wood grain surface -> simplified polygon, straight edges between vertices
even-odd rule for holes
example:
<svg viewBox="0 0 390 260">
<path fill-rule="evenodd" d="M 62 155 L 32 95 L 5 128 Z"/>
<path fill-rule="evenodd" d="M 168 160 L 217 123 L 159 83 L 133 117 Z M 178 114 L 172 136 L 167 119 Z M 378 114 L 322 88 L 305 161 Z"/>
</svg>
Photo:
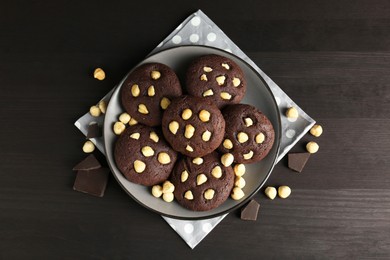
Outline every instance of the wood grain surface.
<svg viewBox="0 0 390 260">
<path fill-rule="evenodd" d="M 0 259 L 209 259 L 368 259 L 390 259 L 390 2 L 385 0 L 271 1 L 138 1 L 0 1 L 0 114 L 1 124 L 0 147 Z M 289 185 L 293 194 L 287 199 L 268 200 L 261 192 L 254 197 L 261 205 L 258 221 L 252 223 L 240 220 L 238 211 L 229 215 L 192 251 L 161 217 L 143 208 L 130 198 L 111 177 L 104 198 L 96 198 L 72 190 L 75 173 L 70 169 L 85 156 L 81 149 L 85 138 L 72 124 L 107 92 L 185 18 L 200 8 L 298 104 L 324 128 L 324 134 L 318 139 L 307 134 L 292 150 L 303 151 L 306 141 L 315 140 L 320 144 L 320 151 L 311 157 L 302 173 L 298 174 L 287 168 L 287 160 L 283 159 L 275 168 L 266 185 Z M 91 76 L 95 67 L 105 68 L 107 79 L 100 83 Z M 96 152 L 101 162 L 105 157 Z"/>
</svg>

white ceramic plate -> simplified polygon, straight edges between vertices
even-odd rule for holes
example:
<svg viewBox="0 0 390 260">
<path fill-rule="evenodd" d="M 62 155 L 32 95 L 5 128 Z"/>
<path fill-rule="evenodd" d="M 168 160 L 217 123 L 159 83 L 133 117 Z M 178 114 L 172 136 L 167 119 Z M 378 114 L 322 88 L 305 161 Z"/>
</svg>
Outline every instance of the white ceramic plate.
<svg viewBox="0 0 390 260">
<path fill-rule="evenodd" d="M 236 201 L 230 198 L 218 208 L 204 212 L 196 212 L 185 209 L 176 202 L 169 203 L 165 202 L 160 198 L 156 198 L 151 195 L 151 188 L 129 182 L 117 168 L 114 159 L 114 147 L 117 137 L 113 132 L 113 125 L 118 119 L 118 117 L 124 110 L 121 105 L 120 98 L 120 89 L 126 77 L 121 82 L 113 93 L 105 115 L 104 130 L 104 137 L 105 149 L 108 162 L 114 176 L 121 186 L 132 198 L 145 207 L 162 215 L 174 218 L 191 220 L 215 217 L 229 212 L 241 206 L 245 203 L 258 191 L 268 178 L 275 164 L 279 149 L 281 132 L 281 127 L 279 111 L 276 103 L 271 91 L 258 73 L 244 61 L 230 53 L 217 49 L 204 46 L 182 46 L 165 50 L 148 57 L 139 64 L 151 62 L 158 62 L 166 64 L 176 71 L 182 83 L 184 82 L 185 69 L 187 68 L 191 60 L 197 57 L 208 54 L 216 54 L 225 56 L 236 62 L 242 69 L 247 80 L 247 91 L 245 97 L 241 103 L 245 103 L 253 105 L 259 109 L 269 118 L 273 125 L 275 132 L 275 140 L 274 145 L 267 157 L 257 163 L 247 165 L 247 171 L 243 178 L 246 180 L 246 185 L 243 189 L 246 195 L 243 199 Z"/>
</svg>

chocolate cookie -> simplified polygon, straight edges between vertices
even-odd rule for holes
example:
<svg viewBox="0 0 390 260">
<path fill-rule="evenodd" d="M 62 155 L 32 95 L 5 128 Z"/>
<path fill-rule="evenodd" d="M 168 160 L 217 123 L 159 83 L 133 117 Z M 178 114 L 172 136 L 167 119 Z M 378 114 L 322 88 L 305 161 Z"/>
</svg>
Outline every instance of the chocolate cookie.
<svg viewBox="0 0 390 260">
<path fill-rule="evenodd" d="M 229 153 L 233 154 L 235 163 L 251 163 L 262 160 L 269 152 L 273 146 L 275 135 L 273 127 L 270 121 L 263 113 L 253 106 L 245 104 L 234 104 L 226 107 L 222 112 L 225 119 L 229 123 L 226 127 L 224 139 L 218 150 L 223 153 Z"/>
<path fill-rule="evenodd" d="M 171 182 L 175 185 L 174 195 L 179 204 L 188 209 L 196 211 L 206 211 L 217 207 L 227 200 L 230 194 L 234 184 L 234 173 L 232 168 L 223 166 L 219 160 L 219 156 L 217 152 L 214 152 L 203 157 L 192 158 L 188 157 L 183 157 L 176 165 L 171 176 Z"/>
<path fill-rule="evenodd" d="M 168 178 L 172 170 L 177 159 L 177 153 L 166 143 L 161 134 L 154 128 L 142 125 L 135 125 L 127 128 L 119 137 L 115 145 L 114 155 L 117 167 L 130 182 L 150 186 L 163 182 Z"/>
<path fill-rule="evenodd" d="M 163 112 L 169 105 L 172 98 L 177 97 L 182 95 L 182 89 L 178 78 L 174 71 L 166 65 L 158 63 L 147 63 L 140 66 L 130 73 L 123 84 L 121 91 L 121 98 L 122 104 L 125 110 L 140 123 L 150 126 L 156 126 L 161 125 L 161 120 Z"/>
<path fill-rule="evenodd" d="M 241 69 L 235 62 L 228 58 L 214 54 L 212 55 L 208 55 L 198 58 L 191 63 L 186 73 L 186 88 L 189 94 L 195 96 L 204 98 L 213 102 L 220 108 L 228 104 L 232 104 L 239 103 L 245 95 L 246 89 L 246 82 L 243 71 Z"/>
<path fill-rule="evenodd" d="M 190 96 L 182 96 L 182 97 L 174 99 L 163 115 L 162 126 L 163 134 L 170 145 L 177 151 L 190 157 L 194 157 L 203 156 L 212 152 L 219 146 L 222 141 L 225 128 L 225 121 L 219 109 L 213 104 L 207 100 Z"/>
</svg>

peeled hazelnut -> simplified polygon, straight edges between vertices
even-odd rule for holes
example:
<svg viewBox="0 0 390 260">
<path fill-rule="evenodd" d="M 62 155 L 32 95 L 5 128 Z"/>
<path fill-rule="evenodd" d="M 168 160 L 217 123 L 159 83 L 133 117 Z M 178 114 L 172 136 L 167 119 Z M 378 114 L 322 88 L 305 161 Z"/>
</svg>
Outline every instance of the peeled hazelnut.
<svg viewBox="0 0 390 260">
<path fill-rule="evenodd" d="M 249 118 L 245 118 L 244 120 L 246 128 L 247 127 L 254 125 L 253 124 L 253 120 L 252 119 L 248 117 Z"/>
<path fill-rule="evenodd" d="M 113 127 L 113 130 L 116 135 L 120 135 L 126 128 L 126 127 L 123 123 L 118 121 L 118 122 L 115 123 Z"/>
<path fill-rule="evenodd" d="M 286 114 L 287 118 L 295 119 L 298 118 L 298 111 L 295 107 L 291 107 L 287 109 Z"/>
<path fill-rule="evenodd" d="M 280 186 L 278 189 L 278 193 L 279 197 L 284 199 L 285 198 L 289 197 L 291 193 L 291 189 L 287 186 Z"/>
<path fill-rule="evenodd" d="M 173 121 L 169 123 L 169 128 L 170 132 L 174 134 L 174 136 L 177 132 L 179 128 L 179 123 L 177 121 Z"/>
<path fill-rule="evenodd" d="M 209 200 L 213 199 L 215 192 L 213 189 L 207 189 L 204 193 L 204 198 L 208 200 Z"/>
<path fill-rule="evenodd" d="M 210 67 L 203 67 L 203 70 L 206 72 L 211 72 L 212 70 L 212 68 Z"/>
<path fill-rule="evenodd" d="M 263 143 L 265 139 L 265 137 L 263 133 L 258 133 L 260 134 L 257 134 L 255 138 L 255 142 L 259 144 Z"/>
<path fill-rule="evenodd" d="M 212 90 L 210 89 L 207 90 L 203 93 L 203 97 L 212 96 L 214 94 Z"/>
<path fill-rule="evenodd" d="M 238 87 L 240 85 L 241 81 L 239 78 L 234 77 L 232 81 L 234 87 Z"/>
<path fill-rule="evenodd" d="M 164 193 L 162 196 L 163 200 L 166 202 L 172 202 L 174 199 L 174 194 L 172 193 Z"/>
<path fill-rule="evenodd" d="M 134 118 L 131 118 L 129 122 L 129 125 L 132 126 L 138 124 L 138 120 L 137 122 Z"/>
<path fill-rule="evenodd" d="M 192 192 L 189 190 L 185 192 L 184 197 L 188 200 L 193 200 L 194 197 L 193 196 Z"/>
<path fill-rule="evenodd" d="M 310 153 L 315 153 L 319 150 L 319 146 L 316 142 L 310 141 L 312 142 L 308 142 L 306 146 L 307 151 Z"/>
<path fill-rule="evenodd" d="M 169 181 L 165 181 L 163 184 L 162 189 L 162 193 L 173 193 L 175 189 L 175 186 Z"/>
<path fill-rule="evenodd" d="M 189 139 L 194 135 L 195 129 L 192 125 L 188 124 L 190 125 L 186 125 L 185 129 L 185 133 L 184 134 L 187 139 Z"/>
<path fill-rule="evenodd" d="M 188 109 L 186 109 L 182 112 L 182 116 L 183 120 L 189 120 L 187 119 L 191 118 L 192 114 L 192 110 L 187 108 Z"/>
<path fill-rule="evenodd" d="M 95 150 L 95 146 L 93 142 L 92 144 L 92 142 L 88 140 L 88 141 L 85 142 L 82 148 L 83 152 L 86 153 L 91 153 Z"/>
<path fill-rule="evenodd" d="M 222 75 L 223 76 L 220 76 L 216 77 L 217 84 L 220 86 L 224 84 L 226 79 L 226 77 Z"/>
<path fill-rule="evenodd" d="M 199 157 L 197 157 L 193 159 L 192 162 L 197 165 L 201 165 L 203 162 L 203 158 Z"/>
<path fill-rule="evenodd" d="M 196 182 L 198 186 L 206 182 L 207 180 L 207 178 L 205 174 L 199 174 L 197 177 Z"/>
<path fill-rule="evenodd" d="M 207 130 L 202 134 L 202 140 L 206 142 L 210 140 L 211 136 L 211 132 Z"/>
<path fill-rule="evenodd" d="M 246 171 L 246 168 L 244 164 L 236 164 L 233 169 L 236 176 L 239 177 L 244 175 Z"/>
<path fill-rule="evenodd" d="M 249 153 L 243 154 L 244 159 L 248 160 L 252 158 L 254 154 L 254 152 L 252 151 L 247 152 Z"/>
<path fill-rule="evenodd" d="M 160 152 L 158 155 L 158 162 L 159 162 L 164 165 L 167 164 L 169 164 L 171 161 L 169 154 L 165 152 Z"/>
<path fill-rule="evenodd" d="M 221 66 L 225 68 L 227 70 L 231 69 L 230 68 L 230 66 L 226 63 L 222 63 Z"/>
<path fill-rule="evenodd" d="M 229 139 L 225 139 L 223 142 L 223 147 L 227 149 L 228 149 L 228 150 L 233 148 L 233 144 L 231 140 Z"/>
<path fill-rule="evenodd" d="M 322 132 L 323 134 L 323 129 L 321 125 L 315 125 L 311 128 L 310 132 L 313 136 L 317 137 L 321 136 Z"/>
<path fill-rule="evenodd" d="M 237 134 L 237 138 L 240 143 L 246 143 L 244 142 L 248 141 L 249 137 L 248 134 L 247 134 L 244 132 L 240 132 Z"/>
<path fill-rule="evenodd" d="M 102 80 L 106 79 L 105 78 L 105 72 L 100 68 L 96 68 L 94 71 L 94 75 L 93 75 L 95 79 Z"/>
<path fill-rule="evenodd" d="M 222 169 L 221 167 L 217 165 L 218 166 L 216 166 L 212 169 L 211 173 L 215 178 L 219 179 L 222 175 Z"/>
<path fill-rule="evenodd" d="M 152 71 L 150 75 L 152 79 L 156 80 L 160 78 L 161 77 L 161 73 L 158 71 Z"/>
<path fill-rule="evenodd" d="M 143 114 L 149 114 L 149 112 L 146 106 L 146 105 L 143 104 L 139 104 L 138 107 L 138 112 L 142 113 Z"/>
<path fill-rule="evenodd" d="M 159 185 L 154 185 L 152 188 L 152 195 L 157 198 L 161 197 L 162 193 L 163 195 L 162 191 L 162 187 Z"/>
<path fill-rule="evenodd" d="M 230 100 L 232 96 L 227 92 L 221 92 L 220 95 L 221 98 L 225 100 Z"/>
<path fill-rule="evenodd" d="M 235 185 L 237 187 L 241 188 L 241 189 L 245 187 L 246 183 L 244 178 L 239 176 L 235 178 L 234 186 Z"/>
<path fill-rule="evenodd" d="M 187 145 L 186 148 L 187 151 L 192 152 L 194 151 L 192 147 L 189 145 Z"/>
<path fill-rule="evenodd" d="M 151 131 L 153 132 L 150 132 L 150 134 L 149 138 L 155 142 L 157 143 L 159 141 L 159 137 L 158 136 L 155 132 Z"/>
<path fill-rule="evenodd" d="M 101 115 L 101 111 L 98 106 L 91 106 L 90 109 L 90 111 L 89 111 L 92 116 L 95 117 L 99 117 Z"/>
<path fill-rule="evenodd" d="M 138 173 L 142 173 L 146 168 L 146 164 L 143 162 L 139 160 L 135 160 L 133 164 L 134 170 Z"/>
<path fill-rule="evenodd" d="M 200 77 L 200 80 L 203 81 L 208 81 L 206 74 L 202 74 Z"/>
<path fill-rule="evenodd" d="M 160 105 L 163 110 L 167 109 L 167 108 L 170 104 L 171 102 L 168 98 L 164 97 L 163 97 L 160 102 Z"/>
<path fill-rule="evenodd" d="M 231 198 L 235 200 L 239 200 L 243 198 L 245 195 L 242 189 L 238 187 L 234 187 L 232 191 Z"/>
<path fill-rule="evenodd" d="M 187 171 L 185 169 L 181 174 L 181 182 L 184 182 L 188 179 L 189 175 Z"/>
<path fill-rule="evenodd" d="M 147 91 L 148 95 L 149 96 L 155 96 L 155 89 L 153 85 L 151 85 L 148 89 L 148 93 Z"/>
<path fill-rule="evenodd" d="M 154 150 L 149 146 L 145 146 L 144 147 L 143 146 L 141 150 L 142 154 L 146 157 L 149 157 L 154 155 Z"/>
<path fill-rule="evenodd" d="M 226 167 L 230 166 L 233 162 L 234 161 L 234 157 L 231 153 L 227 153 L 221 156 L 221 163 Z"/>
<path fill-rule="evenodd" d="M 134 84 L 131 89 L 131 94 L 132 92 L 133 97 L 138 97 L 140 93 L 140 89 L 138 85 L 136 84 Z"/>
<path fill-rule="evenodd" d="M 130 135 L 130 137 L 136 140 L 138 140 L 140 137 L 140 133 L 134 133 Z"/>
<path fill-rule="evenodd" d="M 119 121 L 123 123 L 124 124 L 130 123 L 129 122 L 131 118 L 131 117 L 128 113 L 124 112 L 126 113 L 122 113 L 119 117 Z"/>
<path fill-rule="evenodd" d="M 210 116 L 211 116 L 210 112 L 206 110 L 201 110 L 199 113 L 199 119 L 203 122 L 208 122 L 210 120 Z"/>
<path fill-rule="evenodd" d="M 105 114 L 106 112 L 107 107 L 107 103 L 103 100 L 101 100 L 98 104 L 99 110 L 100 108 L 101 113 Z"/>
<path fill-rule="evenodd" d="M 277 192 L 276 188 L 272 187 L 267 187 L 264 192 L 265 192 L 266 196 L 272 200 L 276 197 L 277 193 Z"/>
</svg>

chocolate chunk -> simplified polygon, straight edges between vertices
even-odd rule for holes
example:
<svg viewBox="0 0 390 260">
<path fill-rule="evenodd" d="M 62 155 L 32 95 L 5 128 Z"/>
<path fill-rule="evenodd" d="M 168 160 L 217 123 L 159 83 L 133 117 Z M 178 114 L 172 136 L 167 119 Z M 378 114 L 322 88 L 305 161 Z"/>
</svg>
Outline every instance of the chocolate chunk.
<svg viewBox="0 0 390 260">
<path fill-rule="evenodd" d="M 93 138 L 100 137 L 102 136 L 102 132 L 101 128 L 97 123 L 93 123 L 88 126 L 88 129 L 86 138 Z"/>
<path fill-rule="evenodd" d="M 92 195 L 100 197 L 103 197 L 106 188 L 110 170 L 107 168 L 100 168 L 86 171 L 81 170 L 77 172 L 77 174 L 73 188 L 74 190 Z"/>
<path fill-rule="evenodd" d="M 73 170 L 77 171 L 82 170 L 91 170 L 100 168 L 101 166 L 99 162 L 95 157 L 93 154 L 91 154 L 82 161 L 75 166 L 74 166 Z"/>
<path fill-rule="evenodd" d="M 303 169 L 310 156 L 310 153 L 289 153 L 288 156 L 288 167 L 291 169 L 300 173 Z"/>
<path fill-rule="evenodd" d="M 251 200 L 246 206 L 241 209 L 241 219 L 244 220 L 254 221 L 257 220 L 257 217 L 260 206 L 255 200 Z"/>
</svg>

